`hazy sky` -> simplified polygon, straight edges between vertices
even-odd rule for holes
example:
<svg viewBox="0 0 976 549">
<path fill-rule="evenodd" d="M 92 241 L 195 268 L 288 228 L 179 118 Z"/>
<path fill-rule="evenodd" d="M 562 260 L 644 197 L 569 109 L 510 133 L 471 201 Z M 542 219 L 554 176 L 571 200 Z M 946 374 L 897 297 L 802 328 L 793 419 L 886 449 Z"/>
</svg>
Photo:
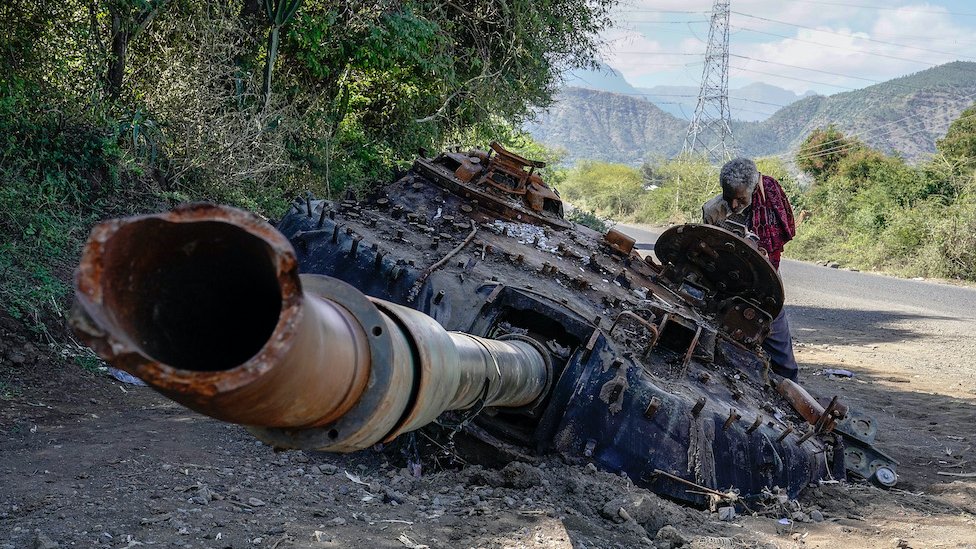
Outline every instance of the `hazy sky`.
<svg viewBox="0 0 976 549">
<path fill-rule="evenodd" d="M 893 0 L 731 0 L 730 37 L 730 88 L 762 80 L 797 92 L 811 90 L 825 95 L 858 88 L 955 60 L 976 61 L 976 1 L 961 0 L 924 3 Z M 615 12 L 616 27 L 605 35 L 604 60 L 634 85 L 640 87 L 669 84 L 698 86 L 701 78 L 703 57 L 708 37 L 712 0 L 623 0 Z"/>
</svg>

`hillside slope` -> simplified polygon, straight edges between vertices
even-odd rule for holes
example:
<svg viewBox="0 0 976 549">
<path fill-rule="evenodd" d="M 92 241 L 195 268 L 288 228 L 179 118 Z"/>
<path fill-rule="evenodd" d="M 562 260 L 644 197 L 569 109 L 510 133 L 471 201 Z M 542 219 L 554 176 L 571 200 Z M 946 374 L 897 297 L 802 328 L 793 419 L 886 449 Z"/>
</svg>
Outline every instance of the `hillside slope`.
<svg viewBox="0 0 976 549">
<path fill-rule="evenodd" d="M 598 159 L 626 163 L 640 163 L 648 154 L 673 155 L 680 151 L 688 123 L 678 119 L 641 98 L 580 88 L 567 88 L 562 92 L 554 105 L 525 127 L 536 139 L 548 145 L 566 149 L 568 162 L 583 159 Z"/>
</svg>

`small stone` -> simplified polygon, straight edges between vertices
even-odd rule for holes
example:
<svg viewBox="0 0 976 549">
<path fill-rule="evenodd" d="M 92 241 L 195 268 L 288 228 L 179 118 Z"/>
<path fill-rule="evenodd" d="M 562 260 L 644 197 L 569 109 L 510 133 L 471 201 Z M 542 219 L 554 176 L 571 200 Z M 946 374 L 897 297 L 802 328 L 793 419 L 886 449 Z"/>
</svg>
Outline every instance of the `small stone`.
<svg viewBox="0 0 976 549">
<path fill-rule="evenodd" d="M 317 465 L 313 465 L 310 469 L 310 473 L 313 475 L 321 475 L 323 474 L 321 468 Z"/>
<path fill-rule="evenodd" d="M 797 522 L 806 523 L 811 522 L 809 517 L 806 513 L 799 511 L 795 511 L 797 512 L 792 513 L 791 518 L 792 516 L 793 521 Z"/>
<path fill-rule="evenodd" d="M 338 467 L 333 464 L 324 464 L 319 466 L 319 468 L 323 474 L 328 475 L 334 475 L 338 471 Z"/>
<path fill-rule="evenodd" d="M 509 507 L 513 507 L 517 504 L 516 503 L 514 499 L 506 495 L 503 499 L 504 503 Z"/>
<path fill-rule="evenodd" d="M 680 533 L 671 525 L 666 525 L 659 529 L 655 536 L 654 540 L 657 546 L 663 549 L 672 549 L 680 547 L 686 544 L 686 541 Z"/>
<path fill-rule="evenodd" d="M 267 504 L 266 503 L 259 499 L 254 497 L 250 497 L 248 500 L 248 504 L 254 507 L 259 507 L 264 506 Z"/>
<path fill-rule="evenodd" d="M 736 515 L 735 508 L 731 506 L 727 506 L 718 508 L 719 521 L 732 521 Z"/>
<path fill-rule="evenodd" d="M 346 524 L 346 520 L 340 517 L 337 517 L 328 522 L 333 525 L 340 526 Z"/>
<path fill-rule="evenodd" d="M 60 547 L 58 543 L 52 540 L 43 533 L 38 532 L 34 541 L 34 549 L 56 549 Z"/>
<path fill-rule="evenodd" d="M 824 517 L 821 511 L 815 509 L 810 512 L 810 517 L 813 521 L 818 523 L 824 521 Z"/>
<path fill-rule="evenodd" d="M 384 501 L 388 503 L 395 504 L 402 504 L 407 500 L 407 496 L 400 492 L 387 488 L 384 491 Z"/>
<path fill-rule="evenodd" d="M 597 470 L 596 466 L 592 463 L 588 463 L 585 467 L 586 471 L 589 473 L 593 474 L 597 472 Z"/>
<path fill-rule="evenodd" d="M 322 531 L 317 530 L 313 532 L 312 539 L 317 542 L 325 542 L 329 543 L 333 541 L 332 536 L 327 533 Z"/>
<path fill-rule="evenodd" d="M 26 356 L 20 352 L 14 351 L 8 355 L 8 359 L 16 366 L 22 366 L 26 361 Z"/>
</svg>

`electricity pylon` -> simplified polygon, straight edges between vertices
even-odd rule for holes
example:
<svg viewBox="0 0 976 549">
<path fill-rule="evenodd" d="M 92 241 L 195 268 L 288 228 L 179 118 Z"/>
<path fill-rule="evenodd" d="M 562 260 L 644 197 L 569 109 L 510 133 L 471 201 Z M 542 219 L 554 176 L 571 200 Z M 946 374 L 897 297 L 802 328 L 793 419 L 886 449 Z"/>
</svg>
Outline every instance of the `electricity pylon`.
<svg viewBox="0 0 976 549">
<path fill-rule="evenodd" d="M 713 162 L 724 162 L 732 157 L 733 139 L 728 97 L 729 41 L 730 0 L 714 0 L 701 85 L 697 104 L 694 115 L 689 127 L 683 150 L 686 155 L 703 155 Z"/>
</svg>

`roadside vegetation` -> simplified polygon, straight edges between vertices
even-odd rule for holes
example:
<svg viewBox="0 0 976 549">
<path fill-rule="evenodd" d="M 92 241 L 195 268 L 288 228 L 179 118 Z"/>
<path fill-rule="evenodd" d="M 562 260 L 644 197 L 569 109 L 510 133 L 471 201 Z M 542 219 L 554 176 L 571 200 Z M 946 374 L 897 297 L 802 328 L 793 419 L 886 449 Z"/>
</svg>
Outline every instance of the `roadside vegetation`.
<svg viewBox="0 0 976 549">
<path fill-rule="evenodd" d="M 309 192 L 325 197 L 390 181 L 423 147 L 434 153 L 450 143 L 486 145 L 492 138 L 528 155 L 539 156 L 544 152 L 517 130 L 526 116 L 550 103 L 564 69 L 593 66 L 599 32 L 608 26 L 612 0 L 578 0 L 447 3 L 413 0 L 363 2 L 315 0 L 78 0 L 52 1 L 11 0 L 0 5 L 0 185 L 0 314 L 18 319 L 36 332 L 60 337 L 60 318 L 70 303 L 68 280 L 82 242 L 97 219 L 155 209 L 185 201 L 208 200 L 239 205 L 273 218 L 281 214 L 293 197 Z"/>
<path fill-rule="evenodd" d="M 793 160 L 802 173 L 803 185 L 781 158 L 757 158 L 760 171 L 781 181 L 800 220 L 795 240 L 786 247 L 786 254 L 797 259 L 831 261 L 855 268 L 882 270 L 904 276 L 917 276 L 976 281 L 976 106 L 964 111 L 937 143 L 937 154 L 926 162 L 912 165 L 898 157 L 877 151 L 831 126 L 810 133 Z M 646 162 L 641 168 L 600 162 L 582 162 L 566 174 L 560 189 L 564 197 L 578 207 L 615 220 L 650 223 L 671 222 L 700 222 L 702 202 L 719 193 L 718 168 L 698 158 L 681 157 Z"/>
</svg>

